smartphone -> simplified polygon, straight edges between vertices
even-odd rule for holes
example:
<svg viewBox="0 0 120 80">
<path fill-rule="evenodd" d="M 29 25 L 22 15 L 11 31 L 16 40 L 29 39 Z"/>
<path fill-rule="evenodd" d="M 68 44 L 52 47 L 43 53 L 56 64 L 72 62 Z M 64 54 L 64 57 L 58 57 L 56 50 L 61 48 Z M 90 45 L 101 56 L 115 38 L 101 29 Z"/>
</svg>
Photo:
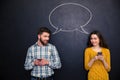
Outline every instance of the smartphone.
<svg viewBox="0 0 120 80">
<path fill-rule="evenodd" d="M 40 61 L 43 59 L 36 59 Z"/>
<path fill-rule="evenodd" d="M 100 55 L 102 55 L 102 52 L 98 52 L 97 56 Z"/>
</svg>

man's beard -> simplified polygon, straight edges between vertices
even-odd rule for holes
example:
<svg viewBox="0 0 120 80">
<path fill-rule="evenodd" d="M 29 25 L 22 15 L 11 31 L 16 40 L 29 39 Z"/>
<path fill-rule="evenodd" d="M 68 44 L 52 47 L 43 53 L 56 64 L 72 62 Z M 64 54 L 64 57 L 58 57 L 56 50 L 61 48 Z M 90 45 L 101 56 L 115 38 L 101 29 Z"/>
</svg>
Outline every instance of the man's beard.
<svg viewBox="0 0 120 80">
<path fill-rule="evenodd" d="M 47 40 L 47 43 L 43 43 L 45 42 L 41 39 L 38 40 L 40 41 L 42 45 L 47 45 L 48 42 Z"/>
</svg>

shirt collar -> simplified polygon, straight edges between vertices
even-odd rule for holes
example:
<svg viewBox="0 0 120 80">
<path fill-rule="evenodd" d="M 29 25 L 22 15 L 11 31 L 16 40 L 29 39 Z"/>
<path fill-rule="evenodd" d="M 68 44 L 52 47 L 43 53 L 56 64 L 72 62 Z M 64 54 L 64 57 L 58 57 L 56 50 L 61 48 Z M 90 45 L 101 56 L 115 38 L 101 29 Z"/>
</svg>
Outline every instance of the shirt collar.
<svg viewBox="0 0 120 80">
<path fill-rule="evenodd" d="M 39 46 L 37 42 L 36 41 L 35 46 Z M 49 43 L 45 44 L 47 45 L 43 45 L 45 46 L 49 46 Z M 41 45 L 40 47 L 42 47 Z"/>
</svg>

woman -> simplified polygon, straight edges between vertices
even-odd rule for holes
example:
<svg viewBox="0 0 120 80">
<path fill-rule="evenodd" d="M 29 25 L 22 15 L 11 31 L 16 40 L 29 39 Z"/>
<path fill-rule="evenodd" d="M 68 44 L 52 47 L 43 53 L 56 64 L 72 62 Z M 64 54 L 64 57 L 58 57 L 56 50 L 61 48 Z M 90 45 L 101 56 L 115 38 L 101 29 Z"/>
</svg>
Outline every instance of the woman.
<svg viewBox="0 0 120 80">
<path fill-rule="evenodd" d="M 88 46 L 85 50 L 84 56 L 85 54 L 84 59 L 85 59 L 84 62 L 85 69 L 88 71 L 88 80 L 109 80 L 109 73 L 107 73 L 111 70 L 110 59 L 110 51 L 107 46 L 101 34 L 99 33 L 101 32 L 95 31 L 91 32 L 91 34 L 89 35 L 88 42 L 87 46 Z"/>
</svg>

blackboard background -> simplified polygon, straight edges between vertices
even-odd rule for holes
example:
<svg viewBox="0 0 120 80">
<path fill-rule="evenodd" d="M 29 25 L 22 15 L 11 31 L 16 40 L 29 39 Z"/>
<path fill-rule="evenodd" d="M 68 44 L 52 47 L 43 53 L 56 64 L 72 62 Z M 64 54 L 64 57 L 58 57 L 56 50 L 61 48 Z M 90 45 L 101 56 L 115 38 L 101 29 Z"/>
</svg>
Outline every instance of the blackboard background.
<svg viewBox="0 0 120 80">
<path fill-rule="evenodd" d="M 111 51 L 111 66 L 112 68 L 110 73 L 110 80 L 119 80 L 120 68 L 119 60 L 120 54 L 120 41 L 119 31 L 120 29 L 120 8 L 120 4 L 119 0 L 4 0 L 0 1 L 0 39 L 0 56 L 0 76 L 1 80 L 30 80 L 29 77 L 29 72 L 24 70 L 24 61 L 26 56 L 26 52 L 28 47 L 36 42 L 37 38 L 37 33 L 36 35 L 37 29 L 41 26 L 46 26 L 51 29 L 52 33 L 56 30 L 50 25 L 48 18 L 50 11 L 57 6 L 61 4 L 70 2 L 75 3 L 81 4 L 87 7 L 91 10 L 93 14 L 93 18 L 92 19 L 88 25 L 86 25 L 84 29 L 88 32 L 90 32 L 94 30 L 99 30 L 103 35 Z M 60 32 L 56 34 L 52 35 L 50 42 L 56 45 L 60 55 L 62 64 L 62 68 L 59 70 L 55 70 L 55 80 L 76 80 L 74 79 L 81 80 L 86 80 L 87 74 L 88 73 L 84 70 L 83 61 L 84 53 L 84 49 L 86 46 L 87 39 L 88 35 L 80 32 L 79 31 L 75 31 L 73 32 Z M 58 18 L 60 17 L 62 16 L 58 16 Z"/>
</svg>

